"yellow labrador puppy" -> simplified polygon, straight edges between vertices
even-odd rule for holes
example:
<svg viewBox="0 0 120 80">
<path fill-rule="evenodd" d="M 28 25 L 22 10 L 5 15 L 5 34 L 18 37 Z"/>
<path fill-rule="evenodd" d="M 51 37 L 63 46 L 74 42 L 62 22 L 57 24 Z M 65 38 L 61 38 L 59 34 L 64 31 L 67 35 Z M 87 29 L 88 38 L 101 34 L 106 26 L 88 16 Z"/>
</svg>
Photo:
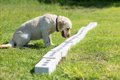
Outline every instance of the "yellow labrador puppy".
<svg viewBox="0 0 120 80">
<path fill-rule="evenodd" d="M 52 14 L 45 14 L 45 15 L 37 17 L 22 24 L 15 32 L 11 41 L 7 44 L 0 45 L 0 48 L 3 48 L 14 47 L 15 45 L 20 48 L 25 46 L 30 40 L 34 40 L 43 39 L 46 47 L 47 47 L 52 44 L 52 41 L 50 37 L 50 34 L 56 31 L 59 32 L 61 32 L 61 34 L 64 38 L 68 38 L 70 35 L 70 29 L 72 28 L 72 24 L 70 20 L 71 19 L 66 18 L 68 17 L 54 15 Z"/>
</svg>

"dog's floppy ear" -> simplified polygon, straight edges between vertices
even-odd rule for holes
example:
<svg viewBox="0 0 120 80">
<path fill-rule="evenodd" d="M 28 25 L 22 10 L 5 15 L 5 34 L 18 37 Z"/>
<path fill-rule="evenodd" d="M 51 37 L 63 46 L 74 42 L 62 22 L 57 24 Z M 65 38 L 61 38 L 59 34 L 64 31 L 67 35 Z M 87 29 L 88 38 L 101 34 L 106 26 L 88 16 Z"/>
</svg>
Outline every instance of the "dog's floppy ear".
<svg viewBox="0 0 120 80">
<path fill-rule="evenodd" d="M 58 25 L 59 23 L 59 29 L 61 30 L 65 24 L 66 23 L 62 20 L 59 20 Z"/>
</svg>

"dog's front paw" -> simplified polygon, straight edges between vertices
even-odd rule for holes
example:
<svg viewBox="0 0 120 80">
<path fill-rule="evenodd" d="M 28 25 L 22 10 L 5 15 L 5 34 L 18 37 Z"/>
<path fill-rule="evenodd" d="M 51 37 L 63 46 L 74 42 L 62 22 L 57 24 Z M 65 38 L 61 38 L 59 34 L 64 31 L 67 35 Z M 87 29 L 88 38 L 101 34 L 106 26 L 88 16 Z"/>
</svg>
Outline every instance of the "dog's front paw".
<svg viewBox="0 0 120 80">
<path fill-rule="evenodd" d="M 52 43 L 48 43 L 44 45 L 46 46 L 44 47 L 54 46 L 56 45 Z"/>
<path fill-rule="evenodd" d="M 50 43 L 46 43 L 45 46 L 45 47 L 49 47 L 50 45 Z"/>
</svg>

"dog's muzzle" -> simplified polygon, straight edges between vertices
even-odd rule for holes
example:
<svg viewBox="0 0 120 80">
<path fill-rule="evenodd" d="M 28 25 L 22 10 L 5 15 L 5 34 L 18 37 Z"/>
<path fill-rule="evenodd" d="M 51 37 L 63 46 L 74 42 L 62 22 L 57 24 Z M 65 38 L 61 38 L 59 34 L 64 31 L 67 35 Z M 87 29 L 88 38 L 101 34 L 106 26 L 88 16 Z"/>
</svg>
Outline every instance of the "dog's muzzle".
<svg viewBox="0 0 120 80">
<path fill-rule="evenodd" d="M 70 36 L 70 32 L 67 32 L 63 30 L 61 33 L 61 35 L 65 38 L 69 38 Z"/>
</svg>

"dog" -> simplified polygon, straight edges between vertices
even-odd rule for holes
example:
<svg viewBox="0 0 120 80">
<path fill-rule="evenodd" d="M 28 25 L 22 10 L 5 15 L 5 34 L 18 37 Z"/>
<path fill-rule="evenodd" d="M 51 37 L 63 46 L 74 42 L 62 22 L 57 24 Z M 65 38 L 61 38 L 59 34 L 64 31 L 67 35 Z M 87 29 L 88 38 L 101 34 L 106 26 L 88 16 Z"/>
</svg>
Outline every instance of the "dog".
<svg viewBox="0 0 120 80">
<path fill-rule="evenodd" d="M 28 21 L 24 23 L 17 29 L 13 35 L 12 39 L 10 40 L 8 44 L 6 44 L 0 45 L 0 48 L 4 48 L 15 47 L 15 46 L 19 48 L 21 48 L 28 44 L 30 40 L 36 40 L 43 39 L 44 43 L 45 43 L 45 47 L 47 47 L 53 44 L 51 38 L 50 34 L 51 35 L 53 32 L 57 31 L 55 32 L 60 32 L 62 36 L 62 37 L 66 38 L 70 37 L 70 30 L 72 27 L 72 23 L 70 19 L 66 17 L 62 16 L 58 16 L 54 14 L 45 14 L 42 16 L 40 16 Z"/>
</svg>

